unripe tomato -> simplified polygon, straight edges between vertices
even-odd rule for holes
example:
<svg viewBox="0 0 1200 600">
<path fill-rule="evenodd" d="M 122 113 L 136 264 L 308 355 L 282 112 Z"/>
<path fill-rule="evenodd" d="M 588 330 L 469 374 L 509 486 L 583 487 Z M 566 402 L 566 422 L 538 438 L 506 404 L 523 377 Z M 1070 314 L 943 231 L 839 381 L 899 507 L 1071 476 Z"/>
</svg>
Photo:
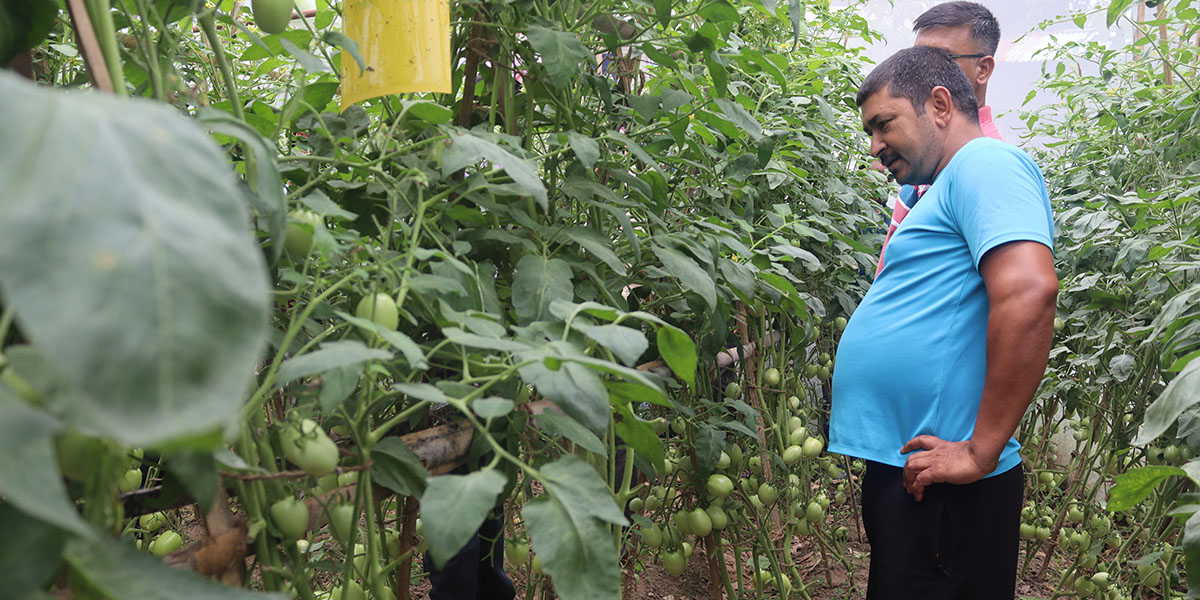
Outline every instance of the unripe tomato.
<svg viewBox="0 0 1200 600">
<path fill-rule="evenodd" d="M 673 522 L 680 532 L 686 535 L 693 535 L 694 533 L 689 512 L 683 509 L 681 509 L 673 515 Z"/>
<path fill-rule="evenodd" d="M 281 435 L 281 439 L 284 453 L 288 460 L 312 476 L 319 477 L 333 472 L 337 465 L 338 455 L 337 447 L 320 426 L 310 419 L 304 419 L 297 427 L 294 423 L 285 427 Z"/>
<path fill-rule="evenodd" d="M 796 428 L 791 431 L 789 435 L 789 443 L 792 445 L 802 445 L 809 436 L 807 430 L 802 427 L 800 428 Z"/>
<path fill-rule="evenodd" d="M 298 209 L 289 213 L 289 219 L 285 231 L 284 246 L 288 253 L 296 257 L 307 257 L 312 250 L 314 233 L 317 227 L 323 224 L 321 217 L 314 212 L 303 209 Z M 286 0 L 290 5 L 290 0 Z"/>
<path fill-rule="evenodd" d="M 729 477 L 723 474 L 717 473 L 710 476 L 706 483 L 706 490 L 715 497 L 723 499 L 729 496 L 733 490 L 733 484 Z"/>
<path fill-rule="evenodd" d="M 534 572 L 539 575 L 543 575 L 544 573 L 541 561 L 539 555 L 534 555 L 531 567 Z"/>
<path fill-rule="evenodd" d="M 718 461 L 715 468 L 721 469 L 725 469 L 729 467 L 731 463 L 731 459 L 728 453 L 723 450 L 720 454 Z"/>
<path fill-rule="evenodd" d="M 824 364 L 829 363 L 832 359 L 831 355 L 827 352 L 822 352 L 819 357 L 818 361 L 820 364 Z"/>
<path fill-rule="evenodd" d="M 819 438 L 813 437 L 808 437 L 803 444 L 803 455 L 807 458 L 813 458 L 819 455 L 823 449 L 823 443 Z"/>
<path fill-rule="evenodd" d="M 394 299 L 389 295 L 382 293 L 374 293 L 363 297 L 356 307 L 355 316 L 364 319 L 368 319 L 388 330 L 396 330 L 399 323 L 399 313 Z"/>
<path fill-rule="evenodd" d="M 1057 316 L 1053 322 L 1053 329 L 1056 331 L 1061 331 L 1065 326 L 1065 321 Z"/>
<path fill-rule="evenodd" d="M 1072 504 L 1067 511 L 1066 518 L 1068 522 L 1074 523 L 1078 523 L 1082 521 L 1084 517 L 1083 509 L 1078 504 Z"/>
<path fill-rule="evenodd" d="M 663 539 L 663 532 L 657 524 L 653 524 L 648 528 L 641 528 L 640 533 L 643 541 L 649 548 L 656 549 L 662 545 Z"/>
<path fill-rule="evenodd" d="M 296 549 L 300 554 L 304 554 L 308 552 L 310 548 L 310 543 L 305 539 L 300 539 L 295 542 Z"/>
<path fill-rule="evenodd" d="M 1019 531 L 1020 538 L 1028 540 L 1036 538 L 1036 527 L 1029 523 L 1021 523 Z"/>
<path fill-rule="evenodd" d="M 802 519 L 796 522 L 796 530 L 797 534 L 804 536 L 805 535 L 809 535 L 811 531 L 809 523 L 806 519 Z M 804 515 L 803 510 L 801 510 L 801 515 Z"/>
<path fill-rule="evenodd" d="M 663 543 L 669 548 L 673 548 L 678 547 L 683 538 L 679 530 L 675 525 L 668 524 L 663 530 Z"/>
<path fill-rule="evenodd" d="M 764 505 L 771 505 L 778 497 L 778 491 L 769 483 L 765 482 L 759 486 L 757 493 L 760 500 Z"/>
<path fill-rule="evenodd" d="M 344 503 L 333 506 L 329 511 L 329 521 L 334 538 L 344 543 L 350 541 L 351 533 L 353 529 L 354 521 L 357 515 L 353 505 L 348 503 Z"/>
<path fill-rule="evenodd" d="M 635 513 L 639 512 L 643 509 L 644 505 L 644 500 L 639 497 L 635 497 L 630 500 L 628 506 L 630 511 Z"/>
<path fill-rule="evenodd" d="M 804 375 L 809 378 L 817 376 L 820 367 L 816 364 L 807 364 L 804 368 Z"/>
<path fill-rule="evenodd" d="M 1175 445 L 1169 445 L 1163 452 L 1163 457 L 1165 462 L 1170 465 L 1176 465 L 1181 463 L 1182 453 L 1179 447 Z"/>
<path fill-rule="evenodd" d="M 828 380 L 831 375 L 831 369 L 829 365 L 824 365 L 818 368 L 818 378 L 822 380 Z"/>
<path fill-rule="evenodd" d="M 725 391 L 725 396 L 730 398 L 737 399 L 741 394 L 741 388 L 739 384 L 735 382 L 731 382 L 726 386 Z"/>
<path fill-rule="evenodd" d="M 293 0 L 252 0 L 252 10 L 257 26 L 263 31 L 270 34 L 280 33 L 285 30 L 291 19 L 293 7 Z"/>
<path fill-rule="evenodd" d="M 782 459 L 785 464 L 789 466 L 796 464 L 804 455 L 804 451 L 802 447 L 797 445 L 791 445 L 785 449 L 782 455 Z"/>
<path fill-rule="evenodd" d="M 1103 571 L 1099 571 L 1092 576 L 1091 581 L 1096 587 L 1102 590 L 1107 589 L 1109 585 L 1109 573 Z"/>
<path fill-rule="evenodd" d="M 1090 580 L 1082 576 L 1078 576 L 1074 582 L 1074 589 L 1080 596 L 1085 597 L 1092 595 L 1095 591 L 1095 587 Z"/>
<path fill-rule="evenodd" d="M 659 417 L 650 422 L 651 427 L 655 435 L 661 436 L 667 431 L 669 423 L 664 417 Z"/>
<path fill-rule="evenodd" d="M 847 527 L 843 526 L 840 526 L 835 529 L 834 534 L 834 538 L 840 540 L 847 540 L 849 537 L 849 531 Z"/>
<path fill-rule="evenodd" d="M 735 470 L 740 470 L 742 465 L 743 457 L 742 449 L 737 444 L 731 444 L 726 447 L 725 451 L 730 458 L 730 466 Z"/>
<path fill-rule="evenodd" d="M 1036 528 L 1036 536 L 1038 540 L 1044 541 L 1048 540 L 1051 535 L 1051 528 L 1047 526 L 1040 526 Z"/>
<path fill-rule="evenodd" d="M 176 531 L 165 531 L 157 536 L 150 542 L 149 547 L 150 552 L 156 556 L 165 556 L 179 549 L 182 544 L 182 538 Z"/>
<path fill-rule="evenodd" d="M 823 507 L 818 502 L 814 501 L 808 504 L 805 513 L 806 520 L 811 523 L 817 523 L 823 520 L 825 512 Z"/>
<path fill-rule="evenodd" d="M 728 524 L 728 515 L 719 505 L 713 504 L 706 509 L 711 523 L 712 530 L 717 531 L 723 530 Z"/>
<path fill-rule="evenodd" d="M 835 330 L 839 332 L 844 331 L 848 323 L 847 318 L 839 316 L 834 320 L 834 324 Z"/>
<path fill-rule="evenodd" d="M 683 435 L 686 431 L 687 426 L 685 421 L 681 418 L 676 418 L 671 421 L 670 426 L 671 431 L 678 435 Z"/>
<path fill-rule="evenodd" d="M 777 368 L 771 367 L 764 372 L 763 377 L 763 382 L 765 385 L 773 387 L 778 385 L 781 381 L 781 373 Z"/>
<path fill-rule="evenodd" d="M 651 512 L 656 510 L 662 506 L 662 500 L 659 496 L 651 494 L 645 499 L 644 503 L 644 507 L 647 511 Z"/>
<path fill-rule="evenodd" d="M 748 465 L 752 472 L 756 474 L 762 474 L 761 459 L 758 455 L 751 457 L 748 462 Z"/>
<path fill-rule="evenodd" d="M 140 489 L 142 482 L 142 473 L 140 469 L 133 468 L 126 471 L 122 476 L 118 484 L 118 488 L 121 493 L 128 493 Z"/>
<path fill-rule="evenodd" d="M 679 549 L 662 554 L 662 560 L 664 569 L 672 576 L 678 576 L 683 574 L 686 569 L 686 561 Z"/>
<path fill-rule="evenodd" d="M 156 512 L 143 515 L 139 518 L 139 525 L 142 530 L 149 532 L 155 532 L 166 524 L 166 519 L 162 512 Z"/>
<path fill-rule="evenodd" d="M 97 468 L 98 462 L 107 450 L 105 444 L 102 440 L 88 437 L 76 429 L 72 428 L 66 428 L 54 438 L 56 457 L 60 472 L 66 477 L 74 480 L 85 481 Z"/>
<path fill-rule="evenodd" d="M 800 397 L 795 395 L 791 395 L 793 396 L 789 396 L 788 401 L 789 408 L 794 411 L 799 409 L 801 405 L 802 401 Z"/>
<path fill-rule="evenodd" d="M 788 420 L 787 427 L 787 431 L 792 431 L 803 428 L 805 424 L 804 420 L 798 416 L 791 416 Z"/>
<path fill-rule="evenodd" d="M 709 535 L 713 528 L 713 523 L 708 513 L 705 509 L 697 507 L 691 513 L 689 519 L 689 523 L 692 529 L 694 535 L 701 537 Z"/>
<path fill-rule="evenodd" d="M 685 560 L 689 560 L 692 555 L 693 549 L 691 543 L 685 541 L 680 543 L 680 549 L 681 553 Z"/>
<path fill-rule="evenodd" d="M 518 539 L 512 539 L 507 546 L 507 552 L 510 563 L 517 565 L 524 565 L 529 558 L 530 550 L 530 546 L 528 540 Z"/>
<path fill-rule="evenodd" d="M 340 586 L 334 588 L 335 592 L 332 595 L 332 600 L 365 600 L 365 593 L 361 586 L 356 581 L 350 580 L 345 582 Z"/>
<path fill-rule="evenodd" d="M 356 483 L 358 479 L 358 471 L 349 471 L 344 473 L 339 474 L 337 478 L 337 483 L 338 487 L 343 487 L 352 485 Z"/>
<path fill-rule="evenodd" d="M 309 512 L 303 501 L 291 496 L 275 502 L 270 508 L 270 514 L 272 522 L 283 535 L 284 539 L 291 540 L 303 537 L 308 530 Z"/>
</svg>

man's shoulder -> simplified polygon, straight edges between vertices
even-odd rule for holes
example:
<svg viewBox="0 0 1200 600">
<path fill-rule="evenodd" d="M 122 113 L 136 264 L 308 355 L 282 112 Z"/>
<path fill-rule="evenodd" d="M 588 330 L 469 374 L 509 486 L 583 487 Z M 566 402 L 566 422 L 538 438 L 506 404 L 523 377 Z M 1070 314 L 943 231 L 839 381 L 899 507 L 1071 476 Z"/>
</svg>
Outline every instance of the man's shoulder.
<svg viewBox="0 0 1200 600">
<path fill-rule="evenodd" d="M 1032 171 L 1040 175 L 1040 170 L 1032 158 L 1023 150 L 1006 142 L 987 137 L 980 137 L 972 140 L 962 147 L 956 157 L 959 168 L 955 171 L 960 175 L 971 177 L 981 171 L 985 173 L 996 173 L 1008 170 Z"/>
</svg>

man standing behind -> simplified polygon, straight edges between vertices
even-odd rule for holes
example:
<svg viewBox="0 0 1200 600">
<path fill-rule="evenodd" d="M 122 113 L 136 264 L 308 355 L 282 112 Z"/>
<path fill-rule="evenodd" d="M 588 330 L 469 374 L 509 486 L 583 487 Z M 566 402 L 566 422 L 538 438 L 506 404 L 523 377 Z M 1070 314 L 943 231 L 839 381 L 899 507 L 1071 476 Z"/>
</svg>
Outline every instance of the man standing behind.
<svg viewBox="0 0 1200 600">
<path fill-rule="evenodd" d="M 864 522 L 872 549 L 867 598 L 1014 598 L 1023 476 L 1014 432 L 1038 387 L 1048 359 L 1058 284 L 1052 256 L 1053 219 L 1043 178 L 1036 164 L 1017 148 L 983 136 L 972 86 L 953 56 L 942 49 L 919 46 L 901 51 L 878 66 L 865 80 L 856 97 L 873 153 L 901 184 L 930 186 L 889 243 L 887 268 L 880 273 L 851 319 L 839 344 L 834 378 L 829 451 L 867 459 L 862 496 Z"/>
<path fill-rule="evenodd" d="M 936 5 L 918 17 L 914 23 L 913 30 L 917 35 L 913 45 L 939 48 L 948 51 L 970 81 L 978 105 L 979 125 L 984 135 L 998 140 L 1003 138 L 993 120 L 991 107 L 986 104 L 987 85 L 995 69 L 995 53 L 999 45 L 1000 31 L 997 20 L 987 8 L 974 2 L 956 1 Z M 896 229 L 924 191 L 924 186 L 905 185 L 901 189 L 899 199 L 896 200 L 889 226 L 880 255 L 876 275 L 883 269 L 887 245 Z"/>
</svg>

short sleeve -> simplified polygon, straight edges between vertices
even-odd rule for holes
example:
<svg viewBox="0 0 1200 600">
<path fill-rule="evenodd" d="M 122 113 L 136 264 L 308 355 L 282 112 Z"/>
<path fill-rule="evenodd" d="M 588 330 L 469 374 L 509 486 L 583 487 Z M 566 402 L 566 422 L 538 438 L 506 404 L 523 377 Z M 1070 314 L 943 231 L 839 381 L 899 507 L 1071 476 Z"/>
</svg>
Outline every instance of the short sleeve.
<svg viewBox="0 0 1200 600">
<path fill-rule="evenodd" d="M 1015 241 L 1033 241 L 1041 243 L 1053 251 L 1053 218 L 1043 177 L 1036 164 L 1017 148 L 996 141 L 971 150 L 955 168 L 950 213 L 969 248 L 976 270 L 986 252 L 1000 245 Z"/>
</svg>

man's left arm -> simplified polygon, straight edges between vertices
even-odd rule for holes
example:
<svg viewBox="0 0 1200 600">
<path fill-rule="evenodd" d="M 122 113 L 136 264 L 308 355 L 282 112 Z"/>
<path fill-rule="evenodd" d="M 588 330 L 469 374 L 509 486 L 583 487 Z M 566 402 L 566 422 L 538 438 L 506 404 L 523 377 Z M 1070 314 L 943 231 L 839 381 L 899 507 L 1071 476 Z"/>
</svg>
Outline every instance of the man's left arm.
<svg viewBox="0 0 1200 600">
<path fill-rule="evenodd" d="M 904 471 L 904 487 L 920 501 L 926 486 L 938 482 L 961 484 L 977 481 L 995 469 L 1005 445 L 1017 428 L 1043 377 L 1053 339 L 1053 324 L 1058 286 L 1051 249 L 1041 243 L 1032 241 L 1014 241 L 997 246 L 985 254 L 978 266 L 985 284 L 989 303 L 985 381 L 973 435 L 968 441 L 951 442 L 929 435 L 919 436 L 906 443 L 901 454 L 924 449 L 909 456 Z"/>
</svg>

